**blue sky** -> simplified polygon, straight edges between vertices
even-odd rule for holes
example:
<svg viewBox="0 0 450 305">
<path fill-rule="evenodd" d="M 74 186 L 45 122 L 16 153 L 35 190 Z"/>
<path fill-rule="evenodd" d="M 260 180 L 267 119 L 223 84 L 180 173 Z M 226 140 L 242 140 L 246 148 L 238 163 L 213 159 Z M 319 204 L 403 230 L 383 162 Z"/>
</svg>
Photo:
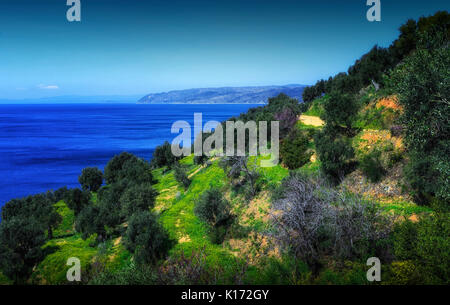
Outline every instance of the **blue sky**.
<svg viewBox="0 0 450 305">
<path fill-rule="evenodd" d="M 408 19 L 432 14 L 438 10 L 449 10 L 450 1 L 432 0 L 422 1 L 382 0 L 382 21 L 370 23 L 366 18 L 366 0 L 322 0 L 294 1 L 234 0 L 184 1 L 163 0 L 159 1 L 127 0 L 81 0 L 82 21 L 70 23 L 66 18 L 66 0 L 0 0 L 0 98 L 7 99 L 36 98 L 48 96 L 75 95 L 128 95 L 198 87 L 285 84 L 312 84 L 317 80 L 346 70 L 349 65 L 374 45 L 388 46 L 398 35 L 398 27 Z"/>
</svg>

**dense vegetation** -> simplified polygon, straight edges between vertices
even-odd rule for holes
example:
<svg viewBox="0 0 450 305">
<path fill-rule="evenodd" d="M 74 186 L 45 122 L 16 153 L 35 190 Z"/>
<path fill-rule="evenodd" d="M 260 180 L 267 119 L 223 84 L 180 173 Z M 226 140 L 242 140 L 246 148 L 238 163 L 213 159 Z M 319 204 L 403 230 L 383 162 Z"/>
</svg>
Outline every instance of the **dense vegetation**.
<svg viewBox="0 0 450 305">
<path fill-rule="evenodd" d="M 79 177 L 80 188 L 58 190 L 10 201 L 3 207 L 0 228 L 0 283 L 64 284 L 67 258 L 78 257 L 82 263 L 82 282 L 89 284 L 366 284 L 367 258 L 377 256 L 382 262 L 382 284 L 448 284 L 450 265 L 449 176 L 450 171 L 449 130 L 449 49 L 450 17 L 447 12 L 438 12 L 433 16 L 409 21 L 400 28 L 400 37 L 388 48 L 375 47 L 357 61 L 348 70 L 306 89 L 303 104 L 283 94 L 269 100 L 267 105 L 255 108 L 230 120 L 280 121 L 280 150 L 282 164 L 268 168 L 258 166 L 264 157 L 241 156 L 237 157 L 191 156 L 180 158 L 173 157 L 168 141 L 155 149 L 151 163 L 125 152 L 112 158 L 102 172 L 96 168 L 85 168 Z"/>
</svg>

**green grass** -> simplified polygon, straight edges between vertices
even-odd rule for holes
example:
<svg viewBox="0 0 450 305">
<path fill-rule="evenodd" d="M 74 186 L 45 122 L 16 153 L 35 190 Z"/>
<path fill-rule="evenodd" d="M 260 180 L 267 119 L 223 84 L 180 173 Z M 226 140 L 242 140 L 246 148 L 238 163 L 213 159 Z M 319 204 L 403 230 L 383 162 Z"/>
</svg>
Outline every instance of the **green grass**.
<svg viewBox="0 0 450 305">
<path fill-rule="evenodd" d="M 409 216 L 413 214 L 415 214 L 432 213 L 433 211 L 430 207 L 422 206 L 420 206 L 412 202 L 400 201 L 396 201 L 398 202 L 386 203 L 380 203 L 380 207 L 381 206 L 383 210 L 392 212 L 396 215 Z"/>
<path fill-rule="evenodd" d="M 302 114 L 305 114 L 303 115 L 317 116 L 319 117 L 324 114 L 324 110 L 323 105 L 324 102 L 329 99 L 329 96 L 327 95 L 323 95 L 325 96 L 316 99 L 312 101 L 310 106 L 308 110 Z"/>
<path fill-rule="evenodd" d="M 54 205 L 56 209 L 56 210 L 62 217 L 62 221 L 57 228 L 53 231 L 55 238 L 56 238 L 70 234 L 74 234 L 74 223 L 75 219 L 74 212 L 70 209 L 69 209 L 64 201 L 59 201 Z"/>
<path fill-rule="evenodd" d="M 93 241 L 90 239 L 83 240 L 79 234 L 77 234 L 70 237 L 50 240 L 43 247 L 44 251 L 48 251 L 51 253 L 46 256 L 44 260 L 40 262 L 33 273 L 32 278 L 32 283 L 49 284 L 63 284 L 67 283 L 66 274 L 68 270 L 71 266 L 66 265 L 67 261 L 71 256 L 80 259 L 82 271 L 89 266 L 93 258 L 97 252 L 97 248 L 90 247 L 89 244 Z"/>
<path fill-rule="evenodd" d="M 13 283 L 5 276 L 0 272 L 0 285 L 9 285 Z"/>
<path fill-rule="evenodd" d="M 178 242 L 170 252 L 170 256 L 176 256 L 182 254 L 189 255 L 194 251 L 203 250 L 207 257 L 205 262 L 209 267 L 222 269 L 225 273 L 230 272 L 231 277 L 231 269 L 241 261 L 220 245 L 212 244 L 207 237 L 208 235 L 208 228 L 206 224 L 201 221 L 195 216 L 194 211 L 195 202 L 200 195 L 209 188 L 214 187 L 223 188 L 226 184 L 226 176 L 223 170 L 218 164 L 218 159 L 213 164 L 196 173 L 191 179 L 191 184 L 186 192 L 177 198 L 172 199 L 169 207 L 161 213 L 160 220 L 168 232 L 171 238 L 178 241 L 181 238 L 186 238 L 187 242 Z M 159 176 L 159 183 L 154 186 L 162 193 L 169 188 L 177 184 L 171 171 L 165 175 Z M 191 160 L 187 159 L 182 163 L 189 165 Z M 195 171 L 200 166 L 195 166 Z"/>
</svg>

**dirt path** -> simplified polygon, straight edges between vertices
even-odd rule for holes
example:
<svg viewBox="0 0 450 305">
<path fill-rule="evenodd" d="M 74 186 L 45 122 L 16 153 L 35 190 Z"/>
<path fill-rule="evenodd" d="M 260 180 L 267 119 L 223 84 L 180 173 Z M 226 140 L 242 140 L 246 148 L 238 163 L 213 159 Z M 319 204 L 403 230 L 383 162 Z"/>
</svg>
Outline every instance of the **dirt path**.
<svg viewBox="0 0 450 305">
<path fill-rule="evenodd" d="M 317 126 L 321 126 L 325 125 L 325 122 L 318 117 L 316 116 L 301 115 L 299 118 L 299 119 L 303 124 L 308 125 Z"/>
</svg>

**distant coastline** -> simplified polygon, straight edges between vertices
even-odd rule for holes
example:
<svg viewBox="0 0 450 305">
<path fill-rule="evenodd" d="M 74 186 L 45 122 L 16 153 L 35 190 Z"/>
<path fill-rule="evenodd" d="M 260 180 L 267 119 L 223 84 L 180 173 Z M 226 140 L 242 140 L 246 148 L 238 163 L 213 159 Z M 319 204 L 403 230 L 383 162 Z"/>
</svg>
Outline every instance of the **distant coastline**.
<svg viewBox="0 0 450 305">
<path fill-rule="evenodd" d="M 266 104 L 268 99 L 283 93 L 300 101 L 302 100 L 302 94 L 305 87 L 304 85 L 291 84 L 293 85 L 275 86 L 258 86 L 236 87 L 199 88 L 180 90 L 149 94 L 141 98 L 137 104 L 262 104 Z"/>
</svg>

